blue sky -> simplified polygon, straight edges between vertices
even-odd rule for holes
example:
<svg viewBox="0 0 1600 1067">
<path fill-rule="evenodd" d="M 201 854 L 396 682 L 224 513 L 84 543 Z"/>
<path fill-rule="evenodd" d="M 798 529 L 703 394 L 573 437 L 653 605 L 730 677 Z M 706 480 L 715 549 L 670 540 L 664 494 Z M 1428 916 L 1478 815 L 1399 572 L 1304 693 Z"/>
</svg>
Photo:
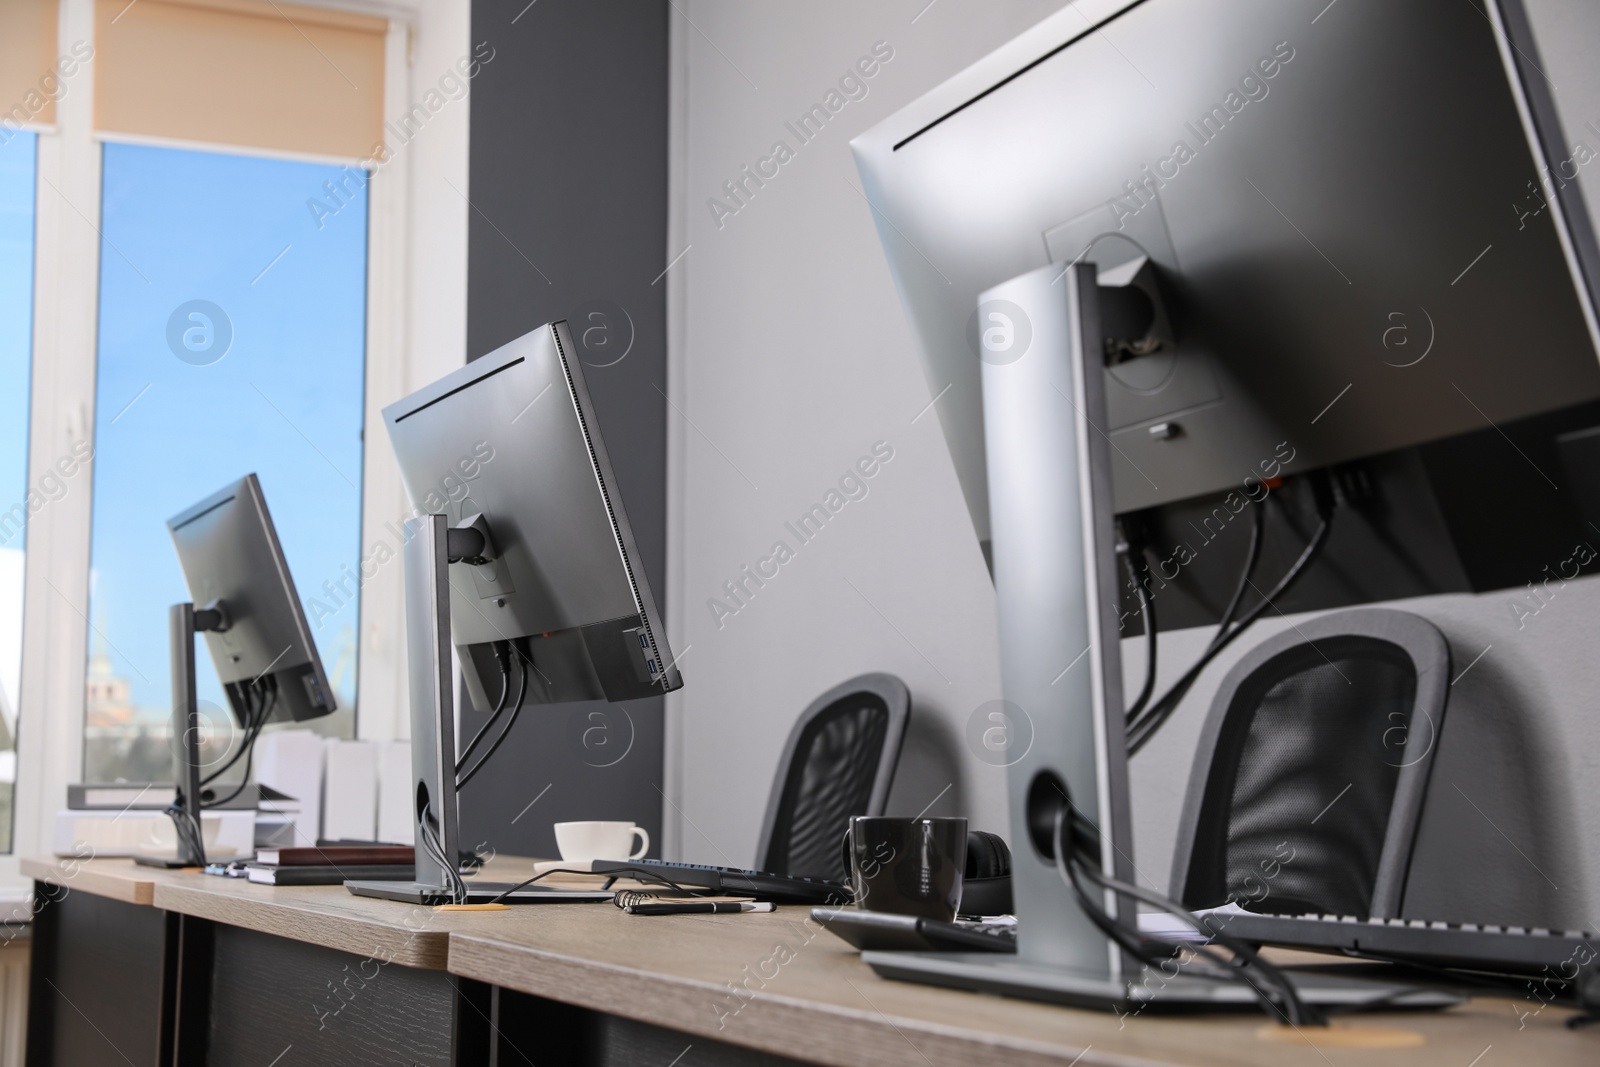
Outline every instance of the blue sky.
<svg viewBox="0 0 1600 1067">
<path fill-rule="evenodd" d="M 25 499 L 28 436 L 36 152 L 36 134 L 15 133 L 0 148 L 0 512 Z M 21 563 L 26 536 L 25 527 L 0 546 L 0 659 L 0 683 L 9 715 L 17 714 L 17 682 L 20 672 L 22 600 Z"/>
<path fill-rule="evenodd" d="M 0 503 L 0 511 L 25 497 L 32 297 L 34 197 L 36 134 L 20 132 L 0 147 Z M 22 548 L 20 537 L 6 547 Z"/>
<path fill-rule="evenodd" d="M 170 701 L 166 615 L 169 604 L 189 599 L 165 520 L 250 471 L 258 474 L 303 603 L 358 564 L 364 385 L 367 211 L 365 191 L 319 227 L 306 203 L 341 173 L 333 166 L 108 143 L 104 155 L 99 337 L 95 443 L 91 619 L 105 633 L 117 671 L 131 679 L 134 703 L 164 711 Z M 181 304 L 207 300 L 221 308 L 232 326 L 231 348 L 215 363 L 200 366 L 179 358 L 168 344 L 168 321 Z M 353 602 L 312 630 L 328 671 L 359 630 Z M 200 698 L 222 703 L 221 688 L 203 652 L 196 671 Z M 354 662 L 337 685 L 342 705 L 354 701 Z"/>
</svg>

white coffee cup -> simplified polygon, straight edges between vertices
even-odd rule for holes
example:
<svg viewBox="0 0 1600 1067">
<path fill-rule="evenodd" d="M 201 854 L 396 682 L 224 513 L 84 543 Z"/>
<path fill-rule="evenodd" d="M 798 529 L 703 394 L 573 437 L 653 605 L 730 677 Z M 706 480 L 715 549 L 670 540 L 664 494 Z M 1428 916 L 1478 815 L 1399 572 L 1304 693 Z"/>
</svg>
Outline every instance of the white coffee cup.
<svg viewBox="0 0 1600 1067">
<path fill-rule="evenodd" d="M 621 821 L 575 821 L 554 823 L 554 830 L 561 859 L 574 863 L 598 860 L 639 859 L 648 851 L 650 840 L 647 830 L 631 822 Z M 636 851 L 632 846 L 635 837 L 639 842 Z"/>
</svg>

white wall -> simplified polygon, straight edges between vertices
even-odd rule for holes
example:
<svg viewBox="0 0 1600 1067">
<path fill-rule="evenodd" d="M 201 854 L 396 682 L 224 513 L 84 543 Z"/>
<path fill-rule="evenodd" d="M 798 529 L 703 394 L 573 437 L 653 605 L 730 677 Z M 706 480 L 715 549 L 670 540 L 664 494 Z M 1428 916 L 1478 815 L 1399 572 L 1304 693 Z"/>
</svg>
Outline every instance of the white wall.
<svg viewBox="0 0 1600 1067">
<path fill-rule="evenodd" d="M 915 418 L 931 400 L 848 150 L 849 139 L 1060 6 L 1055 0 L 1002 3 L 963 0 L 775 5 L 680 0 L 674 20 L 674 250 L 690 249 L 670 274 L 672 434 L 669 613 L 687 685 L 669 701 L 666 854 L 719 863 L 749 863 L 778 755 L 794 716 L 820 691 L 857 672 L 886 669 L 904 678 L 915 696 L 914 724 L 890 812 L 956 814 L 1004 831 L 1004 774 L 979 762 L 962 739 L 967 716 L 1000 693 L 993 594 L 934 414 Z M 1431 619 L 1448 635 L 1458 671 L 1493 645 L 1454 688 L 1418 850 L 1411 906 L 1428 917 L 1600 928 L 1600 780 L 1600 717 L 1592 706 L 1600 677 L 1600 578 L 1573 582 L 1522 631 L 1504 593 L 1427 598 L 1398 605 Z M 1166 890 L 1177 817 L 1204 708 L 1228 667 L 1252 645 L 1291 622 L 1267 621 L 1210 669 L 1163 733 L 1133 762 L 1136 856 L 1142 882 Z M 784 125 L 821 98 L 853 61 L 882 40 L 895 49 L 861 101 L 850 103 L 733 216 L 717 220 L 705 204 L 780 139 L 796 144 Z M 1600 122 L 1600 92 L 1584 93 L 1585 57 L 1578 0 L 1536 0 L 1535 17 L 1567 20 L 1549 58 L 1566 106 Z M 879 439 L 891 443 L 895 456 L 813 542 L 803 546 L 785 529 Z M 706 604 L 782 538 L 797 556 L 720 626 Z M 1162 636 L 1162 688 L 1191 660 L 1209 634 L 1192 631 Z M 1143 667 L 1136 641 L 1125 649 L 1130 680 Z"/>
<path fill-rule="evenodd" d="M 670 379 L 676 417 L 668 602 L 686 686 L 669 704 L 667 853 L 708 862 L 749 864 L 781 747 L 796 716 L 819 693 L 852 675 L 879 669 L 901 676 L 914 695 L 912 730 L 889 810 L 907 814 L 965 814 L 979 827 L 1004 828 L 1003 773 L 967 757 L 961 735 L 969 712 L 999 694 L 994 598 L 934 412 L 917 417 L 931 400 L 848 148 L 849 140 L 1062 5 L 1059 0 L 939 0 L 912 22 L 925 2 L 863 4 L 846 0 L 779 5 L 679 0 L 675 15 L 676 207 L 683 212 L 682 237 L 671 248 L 693 247 L 673 270 L 669 317 L 678 317 Z M 784 125 L 817 103 L 880 40 L 894 51 L 855 100 L 721 228 L 705 202 L 780 139 L 799 145 Z M 895 454 L 814 541 L 802 546 L 786 529 L 880 440 Z M 706 602 L 783 539 L 797 554 L 738 614 L 717 624 Z"/>
</svg>

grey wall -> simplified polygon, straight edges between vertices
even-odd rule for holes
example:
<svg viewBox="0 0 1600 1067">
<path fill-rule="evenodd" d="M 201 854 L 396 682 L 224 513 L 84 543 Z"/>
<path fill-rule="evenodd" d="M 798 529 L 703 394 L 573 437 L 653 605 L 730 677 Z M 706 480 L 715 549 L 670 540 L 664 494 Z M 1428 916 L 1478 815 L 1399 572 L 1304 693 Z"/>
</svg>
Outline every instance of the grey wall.
<svg viewBox="0 0 1600 1067">
<path fill-rule="evenodd" d="M 855 674 L 881 670 L 901 676 L 914 694 L 913 716 L 890 813 L 967 814 L 979 828 L 1005 827 L 1003 772 L 978 762 L 962 736 L 970 714 L 999 693 L 993 593 L 927 391 L 847 145 L 850 139 L 1060 6 L 1059 0 L 953 0 L 863 4 L 842 0 L 779 5 L 678 0 L 673 22 L 677 239 L 670 250 L 691 249 L 674 271 L 674 414 L 672 639 L 683 654 L 684 690 L 669 699 L 668 835 L 685 857 L 706 862 L 752 863 L 762 812 L 786 735 L 800 712 L 819 693 Z M 893 450 L 860 499 L 850 502 L 806 545 L 786 530 L 880 440 Z M 824 98 L 879 41 L 892 55 L 814 139 L 803 145 L 785 127 Z M 783 139 L 796 155 L 732 217 L 717 218 L 706 204 Z M 746 566 L 755 566 L 782 539 L 796 554 L 733 615 L 719 618 L 708 604 Z"/>
<path fill-rule="evenodd" d="M 1054 1 L 753 5 L 723 0 L 679 0 L 674 22 L 673 254 L 690 249 L 672 274 L 673 388 L 671 619 L 688 686 L 668 701 L 668 841 L 690 859 L 749 862 L 778 753 L 794 716 L 819 691 L 856 672 L 887 669 L 907 680 L 915 699 L 913 727 L 890 811 L 969 815 L 976 825 L 1005 830 L 1003 773 L 983 763 L 963 735 L 974 710 L 1000 695 L 993 595 L 933 413 L 919 415 L 931 398 L 847 148 L 849 139 L 1061 5 Z M 1425 917 L 1600 928 L 1600 713 L 1593 707 L 1600 667 L 1600 578 L 1572 581 L 1521 627 L 1511 593 L 1428 597 L 1395 605 L 1432 619 L 1449 638 L 1458 674 L 1426 809 L 1407 910 Z M 1267 621 L 1211 668 L 1161 736 L 1132 762 L 1137 867 L 1142 882 L 1166 890 L 1177 818 L 1204 709 L 1226 669 L 1255 642 L 1294 621 Z M 785 129 L 880 39 L 895 50 L 868 87 L 731 217 L 706 206 L 779 140 L 796 141 Z M 1528 0 L 1551 44 L 1547 61 L 1574 130 L 1600 115 L 1600 91 L 1589 63 L 1600 23 L 1580 0 Z M 876 440 L 890 441 L 896 455 L 811 543 L 799 546 L 784 527 L 824 494 Z M 723 589 L 783 538 L 796 556 L 738 606 Z M 1159 648 L 1163 688 L 1197 653 L 1210 631 L 1164 634 Z M 1134 640 L 1124 647 L 1129 681 L 1142 670 L 1142 653 Z M 707 605 L 713 597 L 740 609 L 726 616 Z"/>
<path fill-rule="evenodd" d="M 663 287 L 651 283 L 663 267 L 666 227 L 667 5 L 651 0 L 474 0 L 471 41 L 492 45 L 496 54 L 474 81 L 471 100 L 468 281 L 468 355 L 474 359 L 548 321 L 568 318 L 645 570 L 661 604 L 665 591 L 665 315 Z M 468 845 L 486 841 L 502 852 L 554 856 L 552 822 L 575 819 L 629 819 L 644 826 L 660 840 L 662 709 L 658 698 L 619 705 L 530 705 L 494 761 L 464 792 L 461 803 L 462 837 Z M 485 716 L 463 709 L 463 737 L 475 731 Z"/>
</svg>

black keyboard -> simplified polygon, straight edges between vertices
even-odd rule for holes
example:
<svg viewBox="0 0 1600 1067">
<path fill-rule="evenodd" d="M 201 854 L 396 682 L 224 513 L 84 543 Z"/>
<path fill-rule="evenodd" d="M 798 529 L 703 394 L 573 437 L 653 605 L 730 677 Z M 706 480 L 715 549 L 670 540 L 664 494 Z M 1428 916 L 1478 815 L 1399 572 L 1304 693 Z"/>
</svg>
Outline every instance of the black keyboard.
<svg viewBox="0 0 1600 1067">
<path fill-rule="evenodd" d="M 782 904 L 816 905 L 825 904 L 838 905 L 848 903 L 852 898 L 851 888 L 844 884 L 818 879 L 708 865 L 642 859 L 617 861 L 595 860 L 589 866 L 593 873 L 612 873 L 626 878 L 632 869 L 641 869 L 681 886 L 715 890 L 730 895 L 741 895 Z"/>
<path fill-rule="evenodd" d="M 1516 974 L 1555 974 L 1568 978 L 1600 957 L 1600 938 L 1589 932 L 1394 919 L 1388 920 L 1322 915 L 1283 916 L 1238 914 L 1214 916 L 1208 921 L 1240 940 L 1278 946 L 1347 953 L 1371 958 L 1411 961 L 1445 967 Z"/>
</svg>

